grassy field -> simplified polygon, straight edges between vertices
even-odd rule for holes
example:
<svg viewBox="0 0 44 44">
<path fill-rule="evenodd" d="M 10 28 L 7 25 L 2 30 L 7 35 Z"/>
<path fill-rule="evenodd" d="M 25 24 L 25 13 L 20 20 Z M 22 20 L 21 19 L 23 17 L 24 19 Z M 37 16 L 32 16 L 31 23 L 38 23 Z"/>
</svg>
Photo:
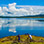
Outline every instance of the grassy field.
<svg viewBox="0 0 44 44">
<path fill-rule="evenodd" d="M 11 36 L 5 37 L 0 39 L 0 44 L 44 44 L 44 37 L 42 37 L 32 36 L 32 42 L 30 42 L 30 37 L 28 40 L 27 37 L 29 36 L 25 35 L 21 35 L 20 38 L 21 36 L 20 42 L 18 42 L 18 38 L 15 37 L 17 36 Z"/>
</svg>

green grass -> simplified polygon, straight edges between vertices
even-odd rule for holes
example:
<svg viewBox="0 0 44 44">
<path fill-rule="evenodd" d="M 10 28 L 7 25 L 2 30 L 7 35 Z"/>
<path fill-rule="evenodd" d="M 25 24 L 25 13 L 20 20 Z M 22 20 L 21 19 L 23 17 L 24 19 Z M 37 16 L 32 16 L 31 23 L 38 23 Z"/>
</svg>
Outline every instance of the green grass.
<svg viewBox="0 0 44 44">
<path fill-rule="evenodd" d="M 3 42 L 5 43 L 0 42 L 0 44 L 44 44 L 44 41 L 43 43 L 41 42 L 36 42 L 24 43 L 16 42 L 18 43 L 7 42 Z"/>
<path fill-rule="evenodd" d="M 0 39 L 0 44 L 44 44 L 44 37 L 42 37 L 32 36 L 32 40 L 35 40 L 31 42 L 30 43 L 30 39 L 29 41 L 30 37 L 27 41 L 27 37 L 29 36 L 25 35 L 21 35 L 20 38 L 21 36 L 20 42 L 18 42 L 18 37 L 16 40 L 16 36 L 11 36 L 5 37 Z M 13 41 L 14 41 L 14 42 L 13 43 Z M 15 41 L 16 41 L 16 42 L 15 43 Z M 39 42 L 40 41 L 42 42 Z"/>
</svg>

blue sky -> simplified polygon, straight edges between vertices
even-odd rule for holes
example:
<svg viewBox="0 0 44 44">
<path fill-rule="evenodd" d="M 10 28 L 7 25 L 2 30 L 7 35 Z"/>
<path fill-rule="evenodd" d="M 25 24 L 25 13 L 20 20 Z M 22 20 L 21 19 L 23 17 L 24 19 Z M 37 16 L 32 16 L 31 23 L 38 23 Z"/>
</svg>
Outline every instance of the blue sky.
<svg viewBox="0 0 44 44">
<path fill-rule="evenodd" d="M 41 13 L 44 14 L 44 0 L 0 0 L 0 16 L 20 16 L 33 15 L 40 15 Z"/>
<path fill-rule="evenodd" d="M 18 4 L 16 5 L 35 5 L 40 6 L 44 6 L 44 0 L 0 0 L 0 4 L 1 6 L 4 5 L 2 6 L 7 5 L 10 3 L 14 3 L 14 2 Z"/>
</svg>

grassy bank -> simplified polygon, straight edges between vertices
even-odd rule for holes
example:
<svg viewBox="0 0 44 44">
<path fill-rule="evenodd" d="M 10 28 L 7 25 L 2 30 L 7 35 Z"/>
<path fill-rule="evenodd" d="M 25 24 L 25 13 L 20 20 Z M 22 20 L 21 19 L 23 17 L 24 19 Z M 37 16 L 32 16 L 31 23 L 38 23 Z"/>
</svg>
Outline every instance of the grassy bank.
<svg viewBox="0 0 44 44">
<path fill-rule="evenodd" d="M 25 35 L 21 35 L 20 38 L 21 36 L 20 42 L 18 42 L 18 38 L 15 37 L 17 36 L 11 36 L 5 37 L 0 39 L 0 44 L 44 44 L 44 37 L 42 37 L 32 36 L 32 42 L 30 42 L 30 37 L 28 40 L 27 37 L 29 36 Z"/>
</svg>

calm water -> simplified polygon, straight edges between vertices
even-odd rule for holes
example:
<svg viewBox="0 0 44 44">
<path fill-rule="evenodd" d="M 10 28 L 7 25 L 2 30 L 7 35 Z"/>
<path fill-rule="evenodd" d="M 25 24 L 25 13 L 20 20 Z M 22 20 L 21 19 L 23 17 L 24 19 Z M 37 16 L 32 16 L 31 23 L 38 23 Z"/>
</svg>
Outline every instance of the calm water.
<svg viewBox="0 0 44 44">
<path fill-rule="evenodd" d="M 40 20 L 44 20 L 44 18 L 18 18 L 20 19 L 16 18 L 0 18 L 0 38 L 8 36 L 12 36 L 20 34 L 21 35 L 26 34 L 24 33 L 29 33 L 29 34 L 37 36 L 41 36 L 44 37 L 44 21 L 38 21 Z"/>
</svg>

